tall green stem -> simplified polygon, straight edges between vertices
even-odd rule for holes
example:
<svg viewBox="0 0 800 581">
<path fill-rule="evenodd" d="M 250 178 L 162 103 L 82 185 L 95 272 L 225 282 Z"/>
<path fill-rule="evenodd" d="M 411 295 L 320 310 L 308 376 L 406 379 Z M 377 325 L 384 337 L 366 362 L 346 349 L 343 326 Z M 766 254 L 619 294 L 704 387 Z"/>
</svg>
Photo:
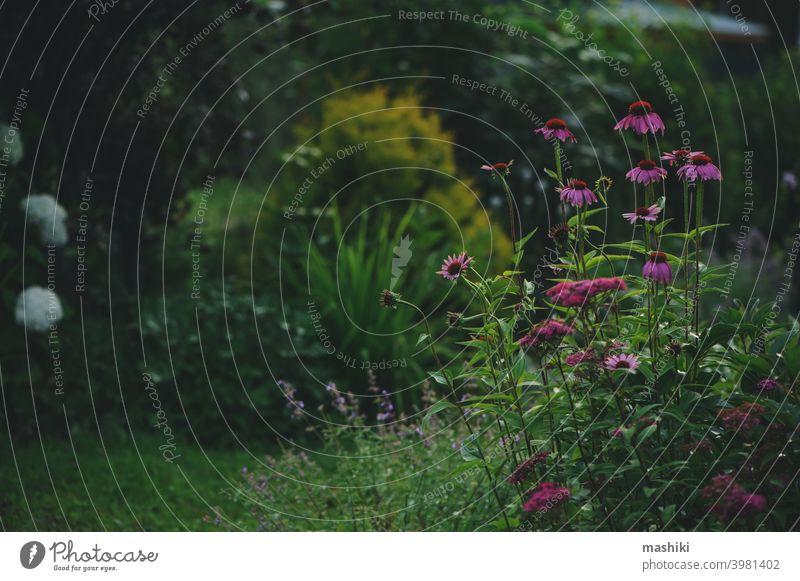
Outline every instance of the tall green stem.
<svg viewBox="0 0 800 581">
<path fill-rule="evenodd" d="M 555 163 L 557 178 L 560 186 L 564 186 L 564 180 L 561 156 L 561 148 L 559 140 L 555 139 L 554 147 Z M 560 202 L 563 219 L 567 221 L 567 210 L 566 205 L 563 200 Z"/>
<path fill-rule="evenodd" d="M 701 239 L 702 237 L 701 230 L 703 219 L 703 205 L 704 183 L 701 179 L 697 184 L 696 199 L 695 248 L 695 281 L 694 304 L 694 323 L 695 333 L 699 333 L 701 279 L 700 274 L 701 246 Z"/>
<path fill-rule="evenodd" d="M 451 395 L 454 404 L 457 405 L 457 398 L 454 386 L 449 376 L 442 365 L 433 341 L 433 336 L 425 313 L 418 307 L 412 303 L 398 298 L 396 303 L 405 305 L 413 309 L 421 316 L 426 328 L 428 335 L 428 344 L 436 362 L 437 366 L 441 371 Z M 505 506 L 502 501 L 497 490 L 497 486 L 489 468 L 488 463 L 478 442 L 474 442 L 478 451 L 487 477 L 491 485 L 493 494 L 501 511 L 506 526 L 510 531 L 511 527 L 510 522 L 506 513 Z M 466 416 L 459 409 L 459 413 L 471 436 L 476 435 Z"/>
<path fill-rule="evenodd" d="M 688 335 L 691 324 L 690 320 L 691 308 L 689 285 L 689 243 L 688 238 L 684 240 L 683 255 L 684 296 L 686 302 L 685 313 L 686 324 L 685 327 L 685 340 L 688 341 Z M 688 235 L 690 228 L 690 207 L 689 186 L 688 181 L 684 180 L 683 185 L 684 213 L 684 232 Z"/>
<path fill-rule="evenodd" d="M 514 199 L 511 191 L 504 176 L 498 172 L 499 177 L 503 187 L 508 207 L 510 225 L 510 229 L 512 241 L 512 251 L 514 255 L 514 271 L 517 272 L 516 277 L 519 289 L 521 302 L 524 297 L 524 285 L 522 276 L 519 272 L 519 265 L 521 254 L 521 248 L 517 248 L 519 239 L 516 232 L 516 219 L 514 209 Z"/>
</svg>

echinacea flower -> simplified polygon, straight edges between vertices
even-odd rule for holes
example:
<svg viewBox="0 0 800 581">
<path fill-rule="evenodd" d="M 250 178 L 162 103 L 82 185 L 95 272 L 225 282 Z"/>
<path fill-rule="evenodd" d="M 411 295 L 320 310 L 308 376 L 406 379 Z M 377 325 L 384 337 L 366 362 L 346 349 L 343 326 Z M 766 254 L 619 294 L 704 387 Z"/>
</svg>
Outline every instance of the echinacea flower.
<svg viewBox="0 0 800 581">
<path fill-rule="evenodd" d="M 549 140 L 554 137 L 564 143 L 568 139 L 574 143 L 578 141 L 569 129 L 565 121 L 558 118 L 554 118 L 547 121 L 543 127 L 534 130 L 534 133 L 538 134 L 542 134 L 545 138 Z"/>
<path fill-rule="evenodd" d="M 559 242 L 567 239 L 569 235 L 570 231 L 569 225 L 565 222 L 561 222 L 556 224 L 549 228 L 548 233 L 548 237 L 554 241 Z"/>
<path fill-rule="evenodd" d="M 454 281 L 467 270 L 473 259 L 473 257 L 469 257 L 466 252 L 463 252 L 459 255 L 450 255 L 444 260 L 440 271 L 435 272 L 448 280 Z"/>
<path fill-rule="evenodd" d="M 712 158 L 704 153 L 698 152 L 690 154 L 688 163 L 679 168 L 677 172 L 678 178 L 685 181 L 694 182 L 699 178 L 703 181 L 707 181 L 711 180 L 718 181 L 722 181 L 722 176 L 720 170 L 713 163 Z"/>
<path fill-rule="evenodd" d="M 585 204 L 590 205 L 598 200 L 597 196 L 589 189 L 586 181 L 575 179 L 570 179 L 565 186 L 561 190 L 560 195 L 561 201 L 566 201 L 576 207 L 581 207 Z"/>
<path fill-rule="evenodd" d="M 485 164 L 481 166 L 481 170 L 500 173 L 507 175 L 510 173 L 510 169 L 514 162 L 514 160 L 510 160 L 509 162 L 501 162 L 490 165 Z"/>
<path fill-rule="evenodd" d="M 447 312 L 446 319 L 448 326 L 452 327 L 456 327 L 460 322 L 462 318 L 462 313 L 458 312 Z"/>
<path fill-rule="evenodd" d="M 666 127 L 658 114 L 653 112 L 651 104 L 646 101 L 636 101 L 629 106 L 629 114 L 621 120 L 615 125 L 614 130 L 624 130 L 629 129 L 639 136 L 650 132 L 654 134 L 660 130 L 663 136 Z"/>
<path fill-rule="evenodd" d="M 783 385 L 778 381 L 774 379 L 768 378 L 764 378 L 757 383 L 756 388 L 756 392 L 771 392 Z"/>
<path fill-rule="evenodd" d="M 649 258 L 644 265 L 642 273 L 643 277 L 651 280 L 657 284 L 660 283 L 666 285 L 671 283 L 673 274 L 672 269 L 667 259 L 667 255 L 663 252 L 655 251 L 650 253 Z"/>
<path fill-rule="evenodd" d="M 553 482 L 542 482 L 534 488 L 530 497 L 523 507 L 524 512 L 534 512 L 545 513 L 569 499 L 570 495 L 569 489 Z"/>
<path fill-rule="evenodd" d="M 681 166 L 687 162 L 688 162 L 690 156 L 697 154 L 702 154 L 705 152 L 695 152 L 685 149 L 678 149 L 670 152 L 666 152 L 661 155 L 660 159 L 668 162 L 671 167 L 675 165 Z"/>
<path fill-rule="evenodd" d="M 623 213 L 622 216 L 631 223 L 635 225 L 637 221 L 654 222 L 658 219 L 658 215 L 661 211 L 661 208 L 655 204 L 648 207 L 639 207 L 633 212 L 627 213 Z"/>
<path fill-rule="evenodd" d="M 543 451 L 535 454 L 531 457 L 519 464 L 508 477 L 509 484 L 520 484 L 527 480 L 533 471 L 536 465 L 543 463 L 551 453 L 548 451 Z"/>
<path fill-rule="evenodd" d="M 635 355 L 629 354 L 621 354 L 619 355 L 612 355 L 605 359 L 603 363 L 604 368 L 611 371 L 618 370 L 623 370 L 633 374 L 640 364 L 639 358 Z"/>
<path fill-rule="evenodd" d="M 574 333 L 574 327 L 553 319 L 549 319 L 532 327 L 527 335 L 523 336 L 518 343 L 522 348 L 537 347 L 545 343 L 558 343 L 566 336 Z"/>
<path fill-rule="evenodd" d="M 651 160 L 643 160 L 637 163 L 637 167 L 633 168 L 626 174 L 626 178 L 635 183 L 646 185 L 664 180 L 667 176 L 667 172 L 664 168 L 658 167 L 655 161 Z"/>
<path fill-rule="evenodd" d="M 381 293 L 380 298 L 380 304 L 388 308 L 396 308 L 397 304 L 397 300 L 400 295 L 388 289 L 384 289 Z"/>
</svg>

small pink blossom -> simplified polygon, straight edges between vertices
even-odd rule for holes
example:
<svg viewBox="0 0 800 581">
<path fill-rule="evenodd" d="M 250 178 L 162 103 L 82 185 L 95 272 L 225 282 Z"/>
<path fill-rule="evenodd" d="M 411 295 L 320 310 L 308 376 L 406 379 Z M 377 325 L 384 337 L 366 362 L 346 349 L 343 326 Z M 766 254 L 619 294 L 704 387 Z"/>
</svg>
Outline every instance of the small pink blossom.
<svg viewBox="0 0 800 581">
<path fill-rule="evenodd" d="M 547 121 L 543 127 L 534 130 L 534 133 L 538 134 L 542 134 L 545 138 L 549 140 L 554 137 L 564 143 L 568 139 L 574 143 L 578 141 L 569 129 L 565 121 L 557 118 L 554 118 Z"/>
<path fill-rule="evenodd" d="M 435 272 L 448 280 L 454 281 L 460 277 L 468 268 L 473 260 L 473 257 L 469 257 L 466 252 L 463 252 L 459 255 L 450 255 L 444 260 L 440 271 Z"/>
<path fill-rule="evenodd" d="M 629 114 L 617 123 L 614 128 L 616 130 L 631 130 L 638 135 L 642 135 L 649 132 L 655 134 L 658 130 L 663 134 L 665 130 L 665 126 L 660 116 L 652 111 L 652 107 L 649 102 L 640 100 L 633 103 L 628 107 Z"/>
<path fill-rule="evenodd" d="M 603 363 L 603 367 L 608 370 L 624 370 L 630 373 L 634 373 L 640 364 L 639 358 L 637 356 L 630 354 L 621 354 L 619 355 L 612 355 L 606 358 Z"/>
<path fill-rule="evenodd" d="M 638 162 L 637 166 L 629 171 L 626 175 L 627 179 L 635 183 L 639 183 L 643 185 L 648 185 L 665 179 L 667 175 L 667 171 L 663 168 L 657 166 L 656 162 L 649 160 L 643 160 Z"/>
<path fill-rule="evenodd" d="M 637 221 L 654 222 L 658 219 L 658 215 L 661 211 L 661 208 L 655 204 L 648 207 L 643 207 L 637 208 L 634 212 L 624 213 L 621 215 L 632 224 L 636 224 Z"/>
</svg>

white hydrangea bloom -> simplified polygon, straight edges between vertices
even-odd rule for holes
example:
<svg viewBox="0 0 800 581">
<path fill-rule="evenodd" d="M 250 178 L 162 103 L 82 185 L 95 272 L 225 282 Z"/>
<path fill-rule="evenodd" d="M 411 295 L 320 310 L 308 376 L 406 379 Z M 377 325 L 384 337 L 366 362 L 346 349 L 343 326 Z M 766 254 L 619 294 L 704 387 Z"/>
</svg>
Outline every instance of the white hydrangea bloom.
<svg viewBox="0 0 800 581">
<path fill-rule="evenodd" d="M 67 225 L 66 227 L 67 212 L 56 200 L 51 194 L 34 194 L 22 199 L 20 206 L 23 212 L 27 212 L 26 219 L 29 224 L 38 229 L 41 241 L 45 244 L 53 244 L 57 246 L 64 246 L 68 240 Z"/>
<path fill-rule="evenodd" d="M 44 333 L 49 329 L 50 325 L 61 320 L 63 316 L 63 310 L 57 294 L 39 286 L 32 286 L 21 292 L 16 303 L 15 314 L 16 321 L 31 331 Z"/>
</svg>

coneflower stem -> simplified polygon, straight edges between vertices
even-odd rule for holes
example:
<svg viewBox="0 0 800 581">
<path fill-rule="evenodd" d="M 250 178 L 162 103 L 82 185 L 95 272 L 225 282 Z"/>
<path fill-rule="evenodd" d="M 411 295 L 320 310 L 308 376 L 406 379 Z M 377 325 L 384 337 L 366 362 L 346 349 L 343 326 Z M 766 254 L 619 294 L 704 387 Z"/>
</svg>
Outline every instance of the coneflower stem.
<svg viewBox="0 0 800 581">
<path fill-rule="evenodd" d="M 699 333 L 700 305 L 700 282 L 701 238 L 702 234 L 701 231 L 702 223 L 704 184 L 702 180 L 697 183 L 696 200 L 695 247 L 695 276 L 694 309 L 694 321 L 695 333 Z"/>
<path fill-rule="evenodd" d="M 498 173 L 505 193 L 508 209 L 512 242 L 512 251 L 514 258 L 514 271 L 517 272 L 516 277 L 519 288 L 521 302 L 524 297 L 524 285 L 522 276 L 519 272 L 519 264 L 522 248 L 516 248 L 519 240 L 516 233 L 516 219 L 514 209 L 514 201 L 513 196 L 504 176 Z"/>
<path fill-rule="evenodd" d="M 559 140 L 555 138 L 554 147 L 555 161 L 557 178 L 559 183 L 558 186 L 563 188 L 564 182 L 563 171 L 561 159 L 561 149 Z M 565 202 L 562 200 L 560 204 L 561 208 L 562 216 L 565 221 L 567 220 L 567 210 Z"/>
<path fill-rule="evenodd" d="M 688 342 L 689 329 L 691 325 L 690 316 L 691 318 L 691 309 L 689 285 L 689 241 L 687 237 L 684 242 L 683 253 L 683 271 L 684 276 L 685 310 L 686 325 L 685 326 L 685 340 Z M 690 233 L 690 208 L 689 185 L 684 179 L 683 183 L 684 205 L 684 225 L 686 234 Z"/>
</svg>

